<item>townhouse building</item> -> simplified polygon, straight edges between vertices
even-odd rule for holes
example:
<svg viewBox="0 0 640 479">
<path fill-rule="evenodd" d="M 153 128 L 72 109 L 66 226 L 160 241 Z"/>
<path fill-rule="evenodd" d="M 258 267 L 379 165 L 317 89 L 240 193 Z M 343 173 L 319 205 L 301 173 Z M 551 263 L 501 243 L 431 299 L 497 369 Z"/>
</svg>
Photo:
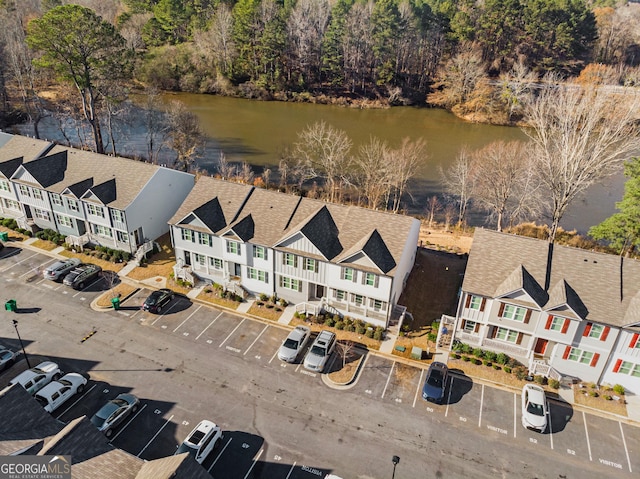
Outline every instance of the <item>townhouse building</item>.
<svg viewBox="0 0 640 479">
<path fill-rule="evenodd" d="M 418 219 L 350 206 L 337 205 L 211 178 L 203 177 L 198 180 L 193 190 L 170 221 L 172 238 L 178 263 L 176 273 L 185 270 L 201 279 L 223 284 L 229 288 L 238 284 L 250 294 L 276 295 L 309 311 L 323 310 L 365 320 L 371 324 L 387 327 L 393 312 L 403 314 L 397 303 L 415 259 L 420 224 Z"/>
<path fill-rule="evenodd" d="M 498 353 L 503 352 L 528 365 L 531 372 L 559 378 L 566 377 L 599 384 L 621 384 L 629 391 L 640 395 L 640 261 L 565 246 L 551 245 L 545 241 L 477 228 L 469 257 L 452 333 L 452 339 Z"/>
<path fill-rule="evenodd" d="M 48 228 L 65 235 L 75 244 L 92 243 L 134 253 L 138 247 L 146 241 L 155 239 L 168 231 L 167 221 L 176 211 L 194 185 L 194 175 L 142 162 L 73 149 L 34 139 L 0 133 L 0 216 L 16 219 L 20 227 L 33 231 Z"/>
</svg>

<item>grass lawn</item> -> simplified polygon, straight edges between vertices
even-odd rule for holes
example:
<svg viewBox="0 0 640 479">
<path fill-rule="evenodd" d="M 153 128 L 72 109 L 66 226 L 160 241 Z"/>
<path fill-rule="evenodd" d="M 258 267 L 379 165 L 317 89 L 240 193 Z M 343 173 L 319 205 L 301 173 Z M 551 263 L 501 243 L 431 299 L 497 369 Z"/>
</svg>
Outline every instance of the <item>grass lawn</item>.
<svg viewBox="0 0 640 479">
<path fill-rule="evenodd" d="M 57 244 L 46 240 L 38 239 L 32 243 L 30 244 L 33 246 L 47 251 L 51 251 L 57 248 L 58 246 Z"/>
<path fill-rule="evenodd" d="M 225 307 L 233 310 L 237 309 L 240 303 L 236 301 L 230 299 L 224 298 L 219 297 L 214 291 L 210 292 L 205 288 L 197 297 L 197 299 L 213 304 Z"/>
<path fill-rule="evenodd" d="M 173 267 L 176 263 L 175 254 L 172 248 L 170 238 L 170 234 L 166 233 L 155 241 L 160 245 L 161 251 L 149 257 L 147 264 L 134 268 L 127 276 L 132 279 L 139 280 L 144 280 L 159 276 L 168 278 L 173 272 Z"/>
</svg>

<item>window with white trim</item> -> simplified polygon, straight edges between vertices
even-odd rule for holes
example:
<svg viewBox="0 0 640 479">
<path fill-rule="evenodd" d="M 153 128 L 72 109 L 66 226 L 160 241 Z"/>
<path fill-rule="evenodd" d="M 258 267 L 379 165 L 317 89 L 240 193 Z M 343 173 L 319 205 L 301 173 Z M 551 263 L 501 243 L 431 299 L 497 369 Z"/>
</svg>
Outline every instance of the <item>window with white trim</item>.
<svg viewBox="0 0 640 479">
<path fill-rule="evenodd" d="M 603 333 L 605 328 L 603 325 L 593 324 L 592 323 L 591 328 L 588 337 L 591 338 L 600 339 Z"/>
<path fill-rule="evenodd" d="M 3 199 L 5 207 L 9 209 L 16 210 L 20 211 L 20 203 L 17 201 L 9 199 Z"/>
<path fill-rule="evenodd" d="M 32 189 L 34 199 L 42 200 L 43 198 L 41 190 L 37 189 Z"/>
<path fill-rule="evenodd" d="M 521 322 L 523 322 L 526 315 L 527 309 L 508 304 L 505 304 L 502 316 L 503 318 Z"/>
<path fill-rule="evenodd" d="M 376 287 L 376 275 L 373 273 L 365 273 L 364 277 L 364 281 L 365 285 L 372 286 Z"/>
<path fill-rule="evenodd" d="M 386 302 L 376 299 L 371 299 L 370 302 L 370 307 L 377 311 L 386 311 Z"/>
<path fill-rule="evenodd" d="M 210 234 L 204 233 L 200 232 L 202 233 L 199 233 L 199 243 L 202 245 L 208 246 L 212 246 L 212 239 Z"/>
<path fill-rule="evenodd" d="M 95 234 L 96 234 L 103 237 L 112 238 L 112 233 L 111 229 L 105 226 L 101 225 L 93 225 Z"/>
<path fill-rule="evenodd" d="M 79 208 L 77 200 L 67 198 L 67 205 L 69 209 L 69 210 L 77 212 L 79 211 Z"/>
<path fill-rule="evenodd" d="M 572 347 L 570 352 L 567 358 L 568 360 L 578 362 L 584 364 L 590 364 L 595 353 L 588 351 L 579 349 L 579 348 Z"/>
<path fill-rule="evenodd" d="M 312 258 L 304 258 L 303 269 L 307 271 L 316 272 L 317 272 L 317 260 L 316 260 Z"/>
<path fill-rule="evenodd" d="M 31 197 L 31 194 L 29 188 L 25 185 L 20 184 L 19 187 L 20 194 L 23 196 Z"/>
<path fill-rule="evenodd" d="M 236 254 L 236 255 L 240 255 L 240 243 L 233 241 L 227 240 L 226 249 L 227 253 Z"/>
<path fill-rule="evenodd" d="M 627 374 L 636 377 L 640 377 L 640 364 L 635 364 L 631 362 L 627 361 L 622 361 L 619 368 L 617 372 L 623 374 Z"/>
<path fill-rule="evenodd" d="M 289 289 L 296 291 L 301 291 L 301 284 L 300 280 L 292 278 L 285 276 L 280 276 L 280 286 L 284 288 Z"/>
<path fill-rule="evenodd" d="M 517 343 L 518 333 L 519 332 L 502 327 L 498 327 L 496 332 L 495 339 L 507 342 L 513 343 Z"/>
<path fill-rule="evenodd" d="M 181 228 L 181 239 L 185 241 L 194 241 L 195 232 L 192 231 L 187 229 Z"/>
<path fill-rule="evenodd" d="M 362 306 L 364 302 L 364 298 L 362 295 L 356 294 L 352 294 L 351 297 L 351 302 L 359 306 Z"/>
<path fill-rule="evenodd" d="M 350 281 L 355 281 L 355 271 L 354 269 L 349 267 L 344 267 L 342 273 L 342 279 Z"/>
<path fill-rule="evenodd" d="M 346 292 L 342 290 L 334 290 L 334 296 L 336 300 L 340 301 L 344 301 L 346 297 Z"/>
<path fill-rule="evenodd" d="M 200 266 L 204 266 L 206 263 L 206 256 L 202 254 L 196 253 L 194 253 L 194 258 L 195 262 L 199 264 Z"/>
<path fill-rule="evenodd" d="M 102 207 L 88 202 L 87 207 L 88 214 L 104 218 L 104 212 Z"/>
<path fill-rule="evenodd" d="M 213 268 L 218 270 L 222 270 L 223 266 L 223 260 L 218 258 L 210 258 L 210 264 Z"/>
<path fill-rule="evenodd" d="M 263 246 L 254 245 L 253 248 L 253 257 L 256 258 L 266 260 L 267 258 L 267 252 L 265 247 Z"/>
<path fill-rule="evenodd" d="M 283 256 L 283 264 L 287 266 L 296 267 L 297 267 L 297 257 L 295 254 L 289 253 L 284 253 Z"/>
<path fill-rule="evenodd" d="M 73 228 L 73 222 L 72 218 L 69 217 L 64 215 L 57 214 L 55 215 L 57 223 L 61 226 L 64 226 L 69 228 Z"/>
<path fill-rule="evenodd" d="M 9 191 L 11 191 L 9 182 L 5 180 L 0 180 L 0 190 Z"/>
<path fill-rule="evenodd" d="M 53 193 L 52 192 L 51 197 L 52 204 L 59 206 L 63 206 L 63 202 L 61 196 L 57 194 Z"/>
<path fill-rule="evenodd" d="M 256 269 L 252 267 L 248 267 L 248 275 L 250 279 L 261 281 L 267 283 L 268 281 L 268 273 L 265 271 Z"/>
<path fill-rule="evenodd" d="M 129 243 L 129 237 L 127 232 L 116 230 L 116 237 L 118 242 L 123 243 Z"/>
<path fill-rule="evenodd" d="M 474 295 L 472 295 L 470 300 L 469 309 L 478 310 L 481 308 L 482 301 L 482 297 Z"/>
<path fill-rule="evenodd" d="M 50 219 L 49 212 L 38 208 L 34 208 L 33 210 L 34 214 L 35 217 L 42 220 L 49 221 Z"/>
<path fill-rule="evenodd" d="M 552 321 L 549 327 L 550 330 L 557 331 L 562 331 L 563 326 L 565 322 L 565 318 L 554 316 Z"/>
<path fill-rule="evenodd" d="M 474 333 L 475 331 L 476 325 L 477 323 L 473 321 L 467 320 L 465 320 L 464 323 L 463 327 L 463 331 L 469 333 Z"/>
<path fill-rule="evenodd" d="M 124 223 L 125 221 L 125 216 L 123 211 L 119 210 L 111 209 L 110 211 L 112 220 L 115 222 Z"/>
</svg>

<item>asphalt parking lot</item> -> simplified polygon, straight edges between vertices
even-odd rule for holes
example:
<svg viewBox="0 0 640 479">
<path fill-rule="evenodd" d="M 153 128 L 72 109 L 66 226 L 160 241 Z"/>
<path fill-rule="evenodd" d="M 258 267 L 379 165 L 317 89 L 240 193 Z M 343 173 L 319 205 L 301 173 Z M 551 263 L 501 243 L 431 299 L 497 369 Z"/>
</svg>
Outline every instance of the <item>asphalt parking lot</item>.
<svg viewBox="0 0 640 479">
<path fill-rule="evenodd" d="M 462 375 L 450 374 L 445 403 L 441 404 L 428 403 L 421 398 L 424 370 L 376 354 L 367 354 L 357 380 L 342 394 L 382 402 L 401 414 L 436 418 L 440 421 L 483 434 L 488 440 L 499 437 L 525 450 L 530 448 L 561 456 L 570 456 L 591 464 L 604 475 L 617 471 L 633 473 L 640 470 L 640 429 L 627 423 L 574 410 L 571 405 L 550 400 L 550 427 L 542 434 L 525 429 L 521 423 L 520 394 L 476 383 Z M 95 315 L 116 315 L 162 334 L 177 336 L 183 341 L 204 344 L 212 355 L 226 355 L 254 367 L 277 369 L 281 374 L 294 375 L 295 381 L 311 388 L 326 388 L 319 375 L 305 370 L 300 363 L 286 364 L 277 360 L 277 351 L 289 330 L 279 325 L 258 321 L 194 302 L 179 295 L 158 315 L 140 310 L 140 306 L 151 290 L 143 289 L 124 301 L 119 311 L 108 310 Z M 252 477 L 287 478 L 320 477 L 330 470 L 304 464 L 305 456 L 271 447 L 266 458 L 267 445 L 262 437 L 247 432 L 223 429 L 224 439 L 203 465 L 214 477 L 245 478 Z M 136 456 L 149 460 L 173 454 L 179 443 L 206 414 L 177 404 L 158 401 L 153 398 L 140 397 L 141 405 L 137 413 L 126 422 L 111 439 L 114 445 Z M 41 271 L 54 261 L 46 255 L 26 250 L 14 251 L 6 247 L 0 259 L 0 278 L 5 282 L 24 283 L 36 291 L 61 295 L 84 308 L 110 287 L 104 279 L 98 279 L 83 290 L 76 291 L 61 284 L 42 279 Z M 128 389 L 111 385 L 86 365 L 90 380 L 83 394 L 71 400 L 55 413 L 61 420 L 68 421 L 82 415 L 90 416 L 108 400 Z M 1 374 L 0 379 L 14 376 L 11 369 Z M 6 345 L 15 349 L 15 342 Z M 30 308 L 27 303 L 17 307 Z"/>
</svg>

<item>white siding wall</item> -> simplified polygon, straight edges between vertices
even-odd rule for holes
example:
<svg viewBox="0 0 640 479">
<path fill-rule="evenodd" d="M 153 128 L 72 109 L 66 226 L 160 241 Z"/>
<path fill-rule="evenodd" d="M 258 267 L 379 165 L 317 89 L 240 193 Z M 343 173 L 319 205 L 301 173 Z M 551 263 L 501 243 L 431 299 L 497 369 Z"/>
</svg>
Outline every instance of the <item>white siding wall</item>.
<svg viewBox="0 0 640 479">
<path fill-rule="evenodd" d="M 404 282 L 407 278 L 413 267 L 415 262 L 415 258 L 417 251 L 420 227 L 420 220 L 414 219 L 406 239 L 402 255 L 396 267 L 393 283 L 391 286 L 391 301 L 395 304 L 398 300 L 404 287 Z"/>
<path fill-rule="evenodd" d="M 623 361 L 640 367 L 640 338 L 636 338 L 632 331 L 622 330 L 618 336 L 618 340 L 608 361 L 605 367 L 601 382 L 607 384 L 613 385 L 618 384 L 624 386 L 626 390 L 631 392 L 636 395 L 640 395 L 640 377 L 630 375 L 619 371 L 615 372 L 616 366 L 621 366 L 617 363 Z"/>
</svg>

